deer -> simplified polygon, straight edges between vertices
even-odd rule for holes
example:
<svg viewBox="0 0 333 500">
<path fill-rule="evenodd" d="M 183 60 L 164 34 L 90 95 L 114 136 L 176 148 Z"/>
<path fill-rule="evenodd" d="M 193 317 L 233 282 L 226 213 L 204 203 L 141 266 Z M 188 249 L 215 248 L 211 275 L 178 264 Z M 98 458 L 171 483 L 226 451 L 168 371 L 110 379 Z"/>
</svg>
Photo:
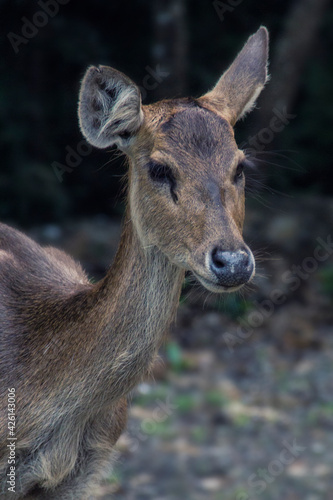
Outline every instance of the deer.
<svg viewBox="0 0 333 500">
<path fill-rule="evenodd" d="M 237 291 L 255 275 L 255 258 L 242 237 L 245 211 L 245 168 L 250 159 L 237 146 L 234 135 L 235 123 L 252 109 L 267 80 L 268 48 L 268 31 L 262 27 L 248 40 L 233 62 L 210 91 L 198 98 L 176 97 L 143 106 L 138 86 L 120 71 L 106 66 L 90 66 L 81 83 L 78 112 L 81 131 L 88 142 L 99 149 L 115 145 L 128 159 L 128 183 L 127 200 L 119 246 L 111 266 L 103 279 L 92 284 L 80 265 L 62 250 L 41 246 L 19 231 L 4 224 L 0 225 L 0 353 L 1 427 L 0 470 L 2 499 L 92 500 L 101 481 L 110 469 L 115 445 L 126 425 L 128 395 L 149 373 L 160 346 L 175 318 L 185 272 L 190 271 L 207 290 L 218 293 Z"/>
</svg>

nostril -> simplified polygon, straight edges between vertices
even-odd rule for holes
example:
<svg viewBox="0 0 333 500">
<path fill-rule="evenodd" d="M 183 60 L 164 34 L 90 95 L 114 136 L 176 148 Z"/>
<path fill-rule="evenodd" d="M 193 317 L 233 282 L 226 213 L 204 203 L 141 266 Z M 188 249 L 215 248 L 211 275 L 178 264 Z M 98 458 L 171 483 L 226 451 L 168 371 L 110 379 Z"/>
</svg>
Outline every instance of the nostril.
<svg viewBox="0 0 333 500">
<path fill-rule="evenodd" d="M 225 260 L 223 256 L 223 252 L 218 248 L 217 247 L 213 249 L 211 256 L 213 265 L 218 269 L 220 269 L 224 268 L 226 264 Z"/>
<path fill-rule="evenodd" d="M 210 252 L 210 269 L 220 284 L 226 286 L 237 286 L 245 283 L 250 279 L 253 272 L 254 266 L 252 262 L 251 255 L 248 251 L 244 250 L 230 251 L 223 250 L 217 246 Z"/>
</svg>

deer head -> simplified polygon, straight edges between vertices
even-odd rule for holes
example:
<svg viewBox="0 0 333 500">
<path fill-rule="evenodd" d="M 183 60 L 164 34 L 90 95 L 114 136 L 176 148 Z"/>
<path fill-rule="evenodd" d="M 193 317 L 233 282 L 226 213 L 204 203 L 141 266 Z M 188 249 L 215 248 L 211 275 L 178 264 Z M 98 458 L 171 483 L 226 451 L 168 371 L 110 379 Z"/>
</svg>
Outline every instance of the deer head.
<svg viewBox="0 0 333 500">
<path fill-rule="evenodd" d="M 83 80 L 80 94 L 79 113 L 81 129 L 87 140 L 96 147 L 105 148 L 115 144 L 129 158 L 129 214 L 143 249 L 155 247 L 178 267 L 191 271 L 206 288 L 214 292 L 234 291 L 250 280 L 256 271 L 253 254 L 243 240 L 242 231 L 244 216 L 244 193 L 245 181 L 243 169 L 247 161 L 245 155 L 236 145 L 233 128 L 237 120 L 251 110 L 267 79 L 268 31 L 262 27 L 248 41 L 228 70 L 222 75 L 213 89 L 198 99 L 186 98 L 166 100 L 145 106 L 141 104 L 140 90 L 128 77 L 116 70 L 105 66 L 90 67 Z"/>
</svg>

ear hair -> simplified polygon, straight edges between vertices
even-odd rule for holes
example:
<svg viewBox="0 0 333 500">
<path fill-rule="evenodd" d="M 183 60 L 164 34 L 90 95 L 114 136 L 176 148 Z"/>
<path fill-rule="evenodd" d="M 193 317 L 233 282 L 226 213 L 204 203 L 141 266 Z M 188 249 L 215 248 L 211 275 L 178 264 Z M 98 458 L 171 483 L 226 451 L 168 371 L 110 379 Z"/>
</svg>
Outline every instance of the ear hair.
<svg viewBox="0 0 333 500">
<path fill-rule="evenodd" d="M 130 141 L 143 123 L 143 114 L 141 106 L 141 96 L 138 87 L 124 74 L 112 68 L 105 66 L 95 67 L 91 65 L 86 72 L 81 85 L 79 101 L 79 119 L 81 131 L 89 143 L 97 147 L 104 148 L 115 144 L 121 149 L 126 149 Z"/>
<path fill-rule="evenodd" d="M 246 114 L 252 110 L 259 95 L 268 79 L 267 71 L 268 59 L 268 32 L 265 27 L 261 27 L 255 34 L 250 37 L 245 45 L 234 61 L 228 69 L 221 77 L 213 89 L 205 95 L 200 98 L 201 101 L 223 116 L 233 125 Z"/>
</svg>

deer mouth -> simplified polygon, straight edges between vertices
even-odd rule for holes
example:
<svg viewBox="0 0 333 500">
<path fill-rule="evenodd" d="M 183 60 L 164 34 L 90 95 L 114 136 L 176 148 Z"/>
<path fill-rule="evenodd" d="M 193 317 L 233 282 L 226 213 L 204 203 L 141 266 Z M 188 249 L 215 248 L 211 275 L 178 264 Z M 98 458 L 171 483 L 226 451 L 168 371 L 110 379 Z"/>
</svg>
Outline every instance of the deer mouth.
<svg viewBox="0 0 333 500">
<path fill-rule="evenodd" d="M 214 293 L 230 293 L 238 290 L 247 283 L 242 283 L 238 285 L 232 285 L 230 286 L 226 285 L 222 285 L 212 280 L 209 280 L 206 278 L 193 271 L 192 271 L 194 275 L 201 284 L 208 290 Z"/>
</svg>

